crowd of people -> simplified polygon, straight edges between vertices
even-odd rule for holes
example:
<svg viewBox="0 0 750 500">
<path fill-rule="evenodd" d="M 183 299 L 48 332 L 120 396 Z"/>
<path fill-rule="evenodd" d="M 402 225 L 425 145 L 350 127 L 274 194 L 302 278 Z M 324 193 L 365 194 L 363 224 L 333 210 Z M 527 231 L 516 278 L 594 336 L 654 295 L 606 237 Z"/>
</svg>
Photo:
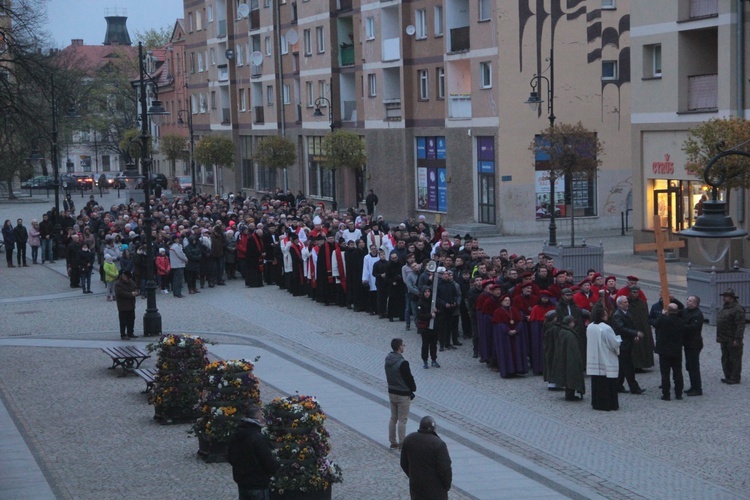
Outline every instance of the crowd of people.
<svg viewBox="0 0 750 500">
<path fill-rule="evenodd" d="M 59 246 L 66 261 L 71 286 L 91 294 L 91 277 L 98 268 L 100 281 L 107 286 L 106 300 L 130 305 L 132 296 L 145 297 L 148 254 L 152 255 L 157 283 L 161 291 L 182 299 L 185 286 L 189 295 L 241 278 L 247 287 L 276 286 L 295 296 L 307 297 L 323 305 L 344 307 L 394 322 L 404 322 L 407 332 L 414 325 L 422 340 L 421 355 L 424 369 L 439 368 L 438 353 L 454 350 L 468 342 L 475 358 L 506 379 L 526 374 L 542 375 L 550 390 L 564 390 L 566 400 L 579 401 L 585 392 L 584 373 L 592 375 L 593 407 L 611 410 L 618 408 L 618 392 L 642 393 L 635 374 L 654 366 L 654 352 L 658 353 L 674 373 L 675 397 L 682 398 L 682 347 L 691 384 L 688 394 L 702 395 L 699 361 L 702 321 L 698 297 L 689 297 L 686 306 L 674 299 L 675 309 L 658 301 L 650 309 L 634 275 L 621 287 L 616 278 L 592 269 L 584 276 L 574 276 L 574 271 L 556 268 L 553 258 L 540 253 L 534 258 L 501 250 L 498 256 L 488 256 L 475 237 L 449 234 L 440 224 L 429 224 L 423 215 L 391 224 L 373 213 L 378 202 L 371 197 L 366 210 L 333 211 L 279 191 L 264 197 L 180 195 L 171 200 L 151 196 L 152 248 L 149 254 L 144 236 L 144 205 L 133 202 L 102 208 L 93 196 L 77 213 L 71 202 L 61 214 L 51 210 L 27 232 L 34 264 L 41 246 L 41 262 L 54 260 L 53 249 Z M 738 383 L 741 366 L 742 333 L 737 329 L 722 344 L 727 383 Z M 26 230 L 20 219 L 14 229 L 7 220 L 2 230 L 6 248 L 15 243 L 25 253 Z M 123 339 L 134 337 L 130 319 L 120 328 Z M 123 276 L 132 282 L 121 299 L 117 292 Z M 669 380 L 661 381 L 665 398 L 669 396 Z M 18 253 L 19 266 L 27 260 Z"/>
</svg>

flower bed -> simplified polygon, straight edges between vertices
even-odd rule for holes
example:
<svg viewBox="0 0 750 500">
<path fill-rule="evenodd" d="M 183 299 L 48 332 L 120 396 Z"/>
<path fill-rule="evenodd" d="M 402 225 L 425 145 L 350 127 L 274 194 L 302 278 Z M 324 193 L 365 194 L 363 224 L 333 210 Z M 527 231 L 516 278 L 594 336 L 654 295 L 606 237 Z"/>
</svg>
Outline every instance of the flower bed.
<svg viewBox="0 0 750 500">
<path fill-rule="evenodd" d="M 254 365 L 249 361 L 242 359 L 241 360 L 217 361 L 206 366 L 203 373 L 203 389 L 197 406 L 200 416 L 194 425 L 192 431 L 199 439 L 199 448 L 198 455 L 205 460 L 211 462 L 226 461 L 226 452 L 228 441 L 239 423 L 247 408 L 252 405 L 260 406 L 259 381 L 253 374 Z"/>
<path fill-rule="evenodd" d="M 154 419 L 165 424 L 177 423 L 191 421 L 197 418 L 196 407 L 201 392 L 203 368 L 207 363 L 207 349 L 204 341 L 200 337 L 188 335 L 168 334 L 161 336 L 158 342 L 150 344 L 146 348 L 151 352 L 155 352 L 158 356 L 156 364 L 158 372 L 154 380 L 154 387 L 149 397 L 149 403 L 154 405 L 155 414 Z"/>
<path fill-rule="evenodd" d="M 324 426 L 326 417 L 315 397 L 296 395 L 285 398 L 277 398 L 267 405 L 265 410 L 267 426 L 264 430 L 274 445 L 274 453 L 281 465 L 276 475 L 272 478 L 271 485 L 272 495 L 278 498 L 298 497 L 302 494 L 318 497 L 325 491 L 330 497 L 331 484 L 342 481 L 341 468 L 327 457 L 330 452 L 329 435 Z"/>
</svg>

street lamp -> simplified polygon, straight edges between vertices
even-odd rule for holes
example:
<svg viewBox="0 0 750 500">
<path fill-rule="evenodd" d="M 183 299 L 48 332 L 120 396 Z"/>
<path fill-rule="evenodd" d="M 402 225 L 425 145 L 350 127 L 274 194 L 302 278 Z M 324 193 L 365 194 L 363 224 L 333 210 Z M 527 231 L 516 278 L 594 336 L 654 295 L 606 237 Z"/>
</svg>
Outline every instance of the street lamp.
<svg viewBox="0 0 750 500">
<path fill-rule="evenodd" d="M 331 133 L 333 133 L 335 128 L 334 125 L 331 101 L 325 97 L 320 97 L 315 100 L 315 109 L 313 113 L 313 117 L 323 117 L 320 107 L 324 102 L 328 108 L 328 116 Z M 336 173 L 335 169 L 331 169 L 332 177 L 332 202 L 331 204 L 333 212 L 337 210 L 336 191 Z"/>
<path fill-rule="evenodd" d="M 142 43 L 139 41 L 139 97 L 141 117 L 140 121 L 141 129 L 140 139 L 141 143 L 141 159 L 144 195 L 145 199 L 144 222 L 145 242 L 147 251 L 146 256 L 146 284 L 147 306 L 143 320 L 144 336 L 159 336 L 162 332 L 161 316 L 156 305 L 156 284 L 154 278 L 154 256 L 152 236 L 153 219 L 150 204 L 150 166 L 151 160 L 148 154 L 149 131 L 148 120 L 150 115 L 158 127 L 162 117 L 169 114 L 158 99 L 158 87 L 151 76 L 146 73 L 144 66 L 143 50 Z M 149 108 L 147 108 L 146 84 L 146 77 L 151 81 L 154 97 Z"/>
<path fill-rule="evenodd" d="M 540 94 L 542 87 L 542 81 L 545 81 L 547 85 L 547 110 L 550 128 L 554 127 L 554 123 L 556 118 L 554 114 L 554 66 L 553 47 L 551 43 L 549 59 L 549 78 L 539 74 L 535 74 L 530 81 L 531 92 L 528 98 L 525 102 L 529 106 L 532 111 L 539 113 L 543 102 Z M 556 235 L 557 228 L 555 220 L 556 216 L 555 183 L 556 179 L 553 172 L 550 170 L 550 213 L 549 236 L 549 246 L 557 246 Z"/>
<path fill-rule="evenodd" d="M 702 214 L 698 216 L 693 226 L 680 232 L 680 236 L 693 237 L 697 239 L 699 249 L 704 257 L 712 263 L 719 262 L 727 253 L 731 239 L 738 238 L 747 235 L 746 231 L 735 226 L 731 216 L 726 214 L 726 202 L 719 199 L 718 188 L 726 181 L 726 169 L 721 169 L 718 177 L 714 179 L 710 175 L 710 170 L 722 159 L 729 156 L 741 156 L 750 158 L 750 152 L 740 149 L 749 144 L 750 140 L 744 142 L 725 151 L 721 151 L 723 147 L 723 142 L 716 145 L 720 152 L 709 160 L 704 172 L 704 182 L 712 187 L 712 198 L 702 203 Z"/>
<path fill-rule="evenodd" d="M 196 175 L 194 155 L 194 132 L 192 118 L 192 112 L 188 110 L 180 110 L 178 113 L 178 126 L 184 126 L 185 122 L 182 117 L 184 113 L 187 117 L 187 126 L 189 131 L 190 143 L 190 154 L 191 176 L 191 195 L 196 193 Z"/>
</svg>

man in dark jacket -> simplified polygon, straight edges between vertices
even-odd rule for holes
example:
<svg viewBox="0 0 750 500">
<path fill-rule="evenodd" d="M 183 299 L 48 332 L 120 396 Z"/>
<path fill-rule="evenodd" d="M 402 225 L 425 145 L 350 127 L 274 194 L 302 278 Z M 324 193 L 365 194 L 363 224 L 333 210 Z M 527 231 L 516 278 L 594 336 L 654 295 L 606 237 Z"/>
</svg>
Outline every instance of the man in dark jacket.
<svg viewBox="0 0 750 500">
<path fill-rule="evenodd" d="M 656 340 L 655 351 L 659 356 L 659 360 L 661 376 L 662 400 L 670 401 L 670 371 L 672 372 L 675 388 L 675 398 L 681 401 L 684 384 L 682 372 L 682 335 L 684 327 L 684 322 L 680 316 L 678 305 L 671 302 L 655 322 Z"/>
<path fill-rule="evenodd" d="M 447 500 L 452 481 L 452 470 L 450 456 L 445 442 L 437 436 L 435 420 L 431 416 L 426 416 L 421 420 L 418 432 L 409 434 L 403 442 L 400 464 L 402 469 L 409 478 L 410 494 L 411 500 Z"/>
<path fill-rule="evenodd" d="M 684 393 L 690 396 L 702 396 L 702 383 L 700 371 L 700 353 L 703 347 L 702 330 L 704 319 L 703 313 L 700 309 L 700 297 L 693 295 L 687 298 L 687 306 L 683 311 L 683 319 L 685 326 L 683 339 L 685 356 L 685 367 L 688 372 L 690 381 L 690 388 Z"/>
<path fill-rule="evenodd" d="M 140 293 L 130 271 L 124 271 L 114 283 L 114 290 L 117 306 L 119 319 L 120 335 L 121 339 L 125 340 L 138 337 L 134 333 L 136 298 Z"/>
<path fill-rule="evenodd" d="M 46 261 L 50 261 L 50 263 L 54 263 L 53 252 L 53 246 L 54 242 L 53 235 L 54 227 L 47 214 L 43 214 L 43 219 L 40 223 L 40 232 L 42 251 L 42 265 Z"/>
<path fill-rule="evenodd" d="M 628 310 L 629 306 L 628 298 L 624 296 L 619 296 L 616 301 L 617 309 L 613 315 L 611 321 L 611 325 L 616 334 L 621 337 L 621 344 L 619 358 L 619 374 L 617 384 L 618 392 L 626 392 L 623 385 L 626 378 L 627 380 L 631 394 L 640 394 L 644 392 L 636 381 L 632 357 L 632 350 L 634 343 L 640 342 L 644 337 L 644 332 L 637 330 Z"/>
<path fill-rule="evenodd" d="M 232 465 L 233 479 L 237 483 L 240 500 L 265 500 L 269 498 L 269 489 L 270 479 L 279 468 L 279 464 L 273 455 L 269 439 L 260 432 L 264 423 L 262 408 L 255 406 L 251 406 L 229 440 L 227 454 L 228 462 Z"/>
<path fill-rule="evenodd" d="M 17 226 L 13 229 L 17 251 L 17 261 L 18 267 L 28 267 L 26 260 L 26 248 L 28 240 L 28 233 L 27 228 L 23 226 L 22 219 L 18 218 L 17 221 Z"/>
<path fill-rule="evenodd" d="M 720 343 L 722 355 L 721 359 L 724 378 L 720 380 L 728 385 L 740 384 L 742 365 L 743 343 L 745 324 L 745 310 L 739 303 L 733 290 L 730 288 L 721 294 L 724 302 L 723 307 L 718 314 L 716 328 L 716 341 Z"/>
<path fill-rule="evenodd" d="M 385 360 L 385 371 L 387 380 L 391 414 L 389 425 L 389 433 L 390 449 L 400 449 L 406 434 L 406 424 L 412 399 L 416 390 L 416 384 L 410 370 L 409 363 L 402 357 L 405 349 L 405 342 L 399 338 L 394 338 L 391 342 L 392 351 L 387 356 Z M 398 426 L 398 441 L 396 436 L 397 424 Z"/>
<path fill-rule="evenodd" d="M 435 325 L 438 333 L 439 345 L 439 350 L 452 349 L 462 345 L 458 340 L 458 322 L 459 318 L 456 314 L 461 300 L 460 293 L 460 289 L 454 284 L 452 271 L 444 269 L 440 276 L 437 289 L 436 302 L 437 315 Z"/>
</svg>

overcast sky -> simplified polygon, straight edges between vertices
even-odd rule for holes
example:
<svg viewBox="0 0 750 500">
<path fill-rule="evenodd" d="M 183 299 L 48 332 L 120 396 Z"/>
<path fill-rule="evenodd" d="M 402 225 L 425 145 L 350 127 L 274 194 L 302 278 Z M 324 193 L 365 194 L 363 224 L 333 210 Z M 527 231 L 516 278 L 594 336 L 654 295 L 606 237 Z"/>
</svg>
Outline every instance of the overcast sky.
<svg viewBox="0 0 750 500">
<path fill-rule="evenodd" d="M 70 44 L 71 39 L 83 39 L 86 45 L 100 45 L 104 40 L 106 29 L 105 10 L 113 11 L 117 9 L 117 15 L 127 16 L 127 26 L 131 39 L 135 43 L 135 32 L 151 28 L 172 27 L 177 19 L 183 17 L 183 0 L 49 0 L 47 4 L 47 29 L 52 36 L 52 45 L 61 48 Z"/>
</svg>

